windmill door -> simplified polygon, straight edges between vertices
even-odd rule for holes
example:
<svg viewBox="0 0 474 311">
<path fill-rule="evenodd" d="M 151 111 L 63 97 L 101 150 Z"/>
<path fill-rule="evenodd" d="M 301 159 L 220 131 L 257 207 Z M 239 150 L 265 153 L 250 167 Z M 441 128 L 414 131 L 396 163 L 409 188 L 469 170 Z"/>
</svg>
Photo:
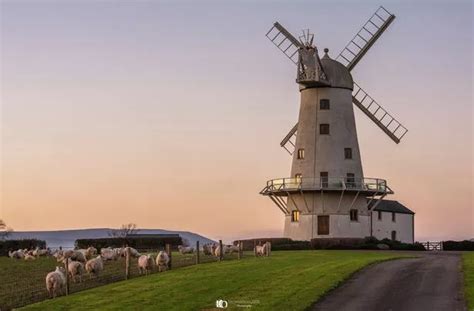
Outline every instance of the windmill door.
<svg viewBox="0 0 474 311">
<path fill-rule="evenodd" d="M 319 215 L 318 218 L 318 223 L 317 234 L 320 235 L 328 235 L 329 233 L 329 215 Z"/>
</svg>

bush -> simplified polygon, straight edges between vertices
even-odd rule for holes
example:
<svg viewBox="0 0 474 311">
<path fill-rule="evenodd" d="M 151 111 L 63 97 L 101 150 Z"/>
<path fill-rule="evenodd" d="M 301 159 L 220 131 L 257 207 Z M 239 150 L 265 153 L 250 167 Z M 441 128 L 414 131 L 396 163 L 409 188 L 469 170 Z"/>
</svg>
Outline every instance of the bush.
<svg viewBox="0 0 474 311">
<path fill-rule="evenodd" d="M 21 240 L 4 240 L 0 241 L 0 256 L 8 256 L 8 252 L 11 251 L 21 249 L 34 249 L 37 247 L 42 248 L 46 248 L 46 242 L 42 240 L 32 239 L 23 239 Z"/>
<path fill-rule="evenodd" d="M 362 244 L 364 243 L 364 239 L 360 238 L 316 238 L 311 240 L 311 243 L 314 249 L 359 249 Z"/>
<path fill-rule="evenodd" d="M 170 244 L 174 249 L 177 249 L 177 246 L 182 244 L 182 239 L 178 236 L 153 236 L 145 237 L 147 236 L 133 237 L 127 237 L 104 238 L 92 239 L 79 239 L 75 241 L 76 247 L 81 248 L 86 248 L 92 246 L 98 249 L 99 252 L 103 248 L 108 247 L 117 248 L 127 246 L 132 247 L 136 249 L 143 250 L 159 249 L 164 248 L 166 244 Z"/>
<path fill-rule="evenodd" d="M 463 241 L 453 241 L 449 240 L 451 241 L 443 241 L 443 250 L 447 250 L 452 251 L 450 250 L 463 251 L 474 251 L 474 241 L 465 240 Z"/>
<path fill-rule="evenodd" d="M 280 244 L 276 244 L 275 247 L 272 243 L 272 250 L 277 250 L 275 251 L 282 250 L 309 250 L 313 248 L 310 241 L 292 241 L 292 239 L 290 243 Z"/>
<path fill-rule="evenodd" d="M 284 245 L 293 244 L 293 242 L 299 242 L 297 241 L 293 241 L 292 239 L 288 238 L 257 238 L 255 239 L 251 239 L 239 240 L 233 241 L 234 245 L 236 245 L 239 241 L 242 242 L 242 246 L 244 251 L 253 251 L 255 245 L 262 244 L 266 242 L 271 242 L 272 246 L 272 250 L 276 250 L 280 245 Z"/>
</svg>

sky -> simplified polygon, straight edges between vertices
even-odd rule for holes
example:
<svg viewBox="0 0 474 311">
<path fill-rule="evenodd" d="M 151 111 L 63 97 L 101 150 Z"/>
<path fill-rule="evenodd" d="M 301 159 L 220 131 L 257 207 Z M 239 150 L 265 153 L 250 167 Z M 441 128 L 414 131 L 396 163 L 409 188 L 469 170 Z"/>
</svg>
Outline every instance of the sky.
<svg viewBox="0 0 474 311">
<path fill-rule="evenodd" d="M 217 239 L 282 236 L 283 215 L 269 199 L 258 194 L 268 179 L 289 176 L 292 158 L 278 144 L 297 121 L 299 98 L 295 66 L 268 41 L 264 34 L 277 20 L 295 35 L 310 27 L 320 50 L 329 47 L 329 55 L 334 58 L 380 4 L 398 17 L 352 72 L 354 80 L 410 130 L 399 145 L 395 144 L 361 112 L 356 111 L 356 122 L 365 176 L 386 179 L 395 193 L 390 199 L 398 200 L 415 212 L 415 239 L 426 240 L 474 238 L 473 151 L 473 5 L 471 1 L 320 1 L 84 1 L 0 0 L 1 33 L 1 114 L 0 217 L 15 230 L 45 230 L 74 228 L 115 227 L 131 222 L 142 228 L 157 228 L 193 231 Z"/>
</svg>

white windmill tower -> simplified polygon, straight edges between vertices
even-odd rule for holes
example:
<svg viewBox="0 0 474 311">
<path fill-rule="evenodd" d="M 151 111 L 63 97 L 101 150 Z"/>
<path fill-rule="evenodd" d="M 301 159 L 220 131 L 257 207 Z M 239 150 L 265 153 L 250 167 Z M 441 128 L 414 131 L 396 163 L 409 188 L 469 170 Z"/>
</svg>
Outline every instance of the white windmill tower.
<svg viewBox="0 0 474 311">
<path fill-rule="evenodd" d="M 291 172 L 291 177 L 269 180 L 261 194 L 269 197 L 285 215 L 284 236 L 297 240 L 309 240 L 313 238 L 328 238 L 365 237 L 371 235 L 371 213 L 381 199 L 394 192 L 388 187 L 386 180 L 377 178 L 366 178 L 363 173 L 355 123 L 353 103 L 397 144 L 408 130 L 394 118 L 360 87 L 353 80 L 350 72 L 396 17 L 381 6 L 370 18 L 338 56 L 337 61 L 330 58 L 326 48 L 324 56 L 320 60 L 317 48 L 313 43 L 313 35 L 306 31 L 298 40 L 277 22 L 273 26 L 266 35 L 297 67 L 297 79 L 301 96 L 298 122 L 280 143 L 293 157 Z"/>
</svg>

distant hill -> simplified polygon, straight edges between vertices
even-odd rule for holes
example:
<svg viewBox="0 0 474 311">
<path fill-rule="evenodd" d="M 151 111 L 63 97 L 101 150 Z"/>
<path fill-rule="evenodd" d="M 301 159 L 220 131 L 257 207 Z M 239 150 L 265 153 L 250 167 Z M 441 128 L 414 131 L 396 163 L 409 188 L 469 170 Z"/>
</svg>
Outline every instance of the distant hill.
<svg viewBox="0 0 474 311">
<path fill-rule="evenodd" d="M 57 231 L 16 231 L 11 233 L 8 237 L 8 239 L 20 239 L 33 238 L 46 241 L 48 247 L 53 248 L 57 248 L 61 246 L 65 248 L 73 247 L 75 240 L 84 238 L 104 238 L 109 237 L 108 233 L 114 229 L 106 228 L 98 228 L 96 229 L 59 230 Z M 186 231 L 175 231 L 159 229 L 139 229 L 136 234 L 179 234 L 180 237 L 189 241 L 191 245 L 194 245 L 199 239 L 200 244 L 216 242 L 198 234 Z"/>
</svg>

